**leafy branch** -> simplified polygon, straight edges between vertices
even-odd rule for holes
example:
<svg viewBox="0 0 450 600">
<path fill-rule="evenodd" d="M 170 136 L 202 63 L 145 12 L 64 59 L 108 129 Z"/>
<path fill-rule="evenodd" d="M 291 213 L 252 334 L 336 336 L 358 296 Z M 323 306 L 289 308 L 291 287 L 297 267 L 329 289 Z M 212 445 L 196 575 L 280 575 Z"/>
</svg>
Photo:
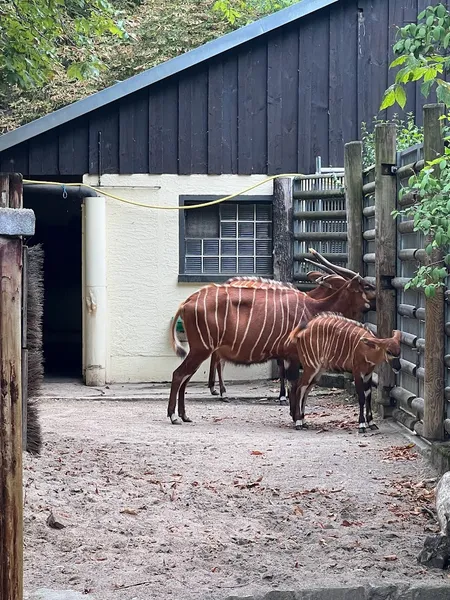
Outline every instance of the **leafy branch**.
<svg viewBox="0 0 450 600">
<path fill-rule="evenodd" d="M 435 249 L 447 249 L 450 243 L 450 148 L 444 148 L 444 154 L 431 161 L 427 162 L 423 169 L 409 178 L 408 185 L 402 188 L 399 193 L 400 199 L 407 194 L 412 194 L 415 199 L 414 204 L 401 210 L 397 210 L 392 213 L 394 217 L 405 216 L 413 219 L 414 225 L 414 231 L 421 232 L 427 239 L 427 244 L 425 248 L 427 255 L 431 255 Z M 423 289 L 427 297 L 434 297 L 437 288 L 444 286 L 448 273 L 447 266 L 450 266 L 450 254 L 447 254 L 444 259 L 427 265 L 421 266 L 405 288 Z"/>
<path fill-rule="evenodd" d="M 443 79 L 450 65 L 450 57 L 447 52 L 450 45 L 450 13 L 446 7 L 441 3 L 436 6 L 429 6 L 418 15 L 416 23 L 411 23 L 397 30 L 397 41 L 393 47 L 393 51 L 398 57 L 391 63 L 390 68 L 401 67 L 397 73 L 393 84 L 388 87 L 384 95 L 380 110 L 385 109 L 397 103 L 402 109 L 406 106 L 407 96 L 405 85 L 410 82 L 421 82 L 421 91 L 426 98 L 435 86 L 438 100 L 450 107 L 450 84 Z"/>
<path fill-rule="evenodd" d="M 27 89 L 43 85 L 53 77 L 56 67 L 63 65 L 67 70 L 70 79 L 81 79 L 97 75 L 105 66 L 96 54 L 96 42 L 104 35 L 127 40 L 124 24 L 120 19 L 120 15 L 107 0 L 2 0 L 0 8 L 1 19 L 0 30 L 0 82 L 7 85 L 16 84 L 23 89 Z"/>
</svg>

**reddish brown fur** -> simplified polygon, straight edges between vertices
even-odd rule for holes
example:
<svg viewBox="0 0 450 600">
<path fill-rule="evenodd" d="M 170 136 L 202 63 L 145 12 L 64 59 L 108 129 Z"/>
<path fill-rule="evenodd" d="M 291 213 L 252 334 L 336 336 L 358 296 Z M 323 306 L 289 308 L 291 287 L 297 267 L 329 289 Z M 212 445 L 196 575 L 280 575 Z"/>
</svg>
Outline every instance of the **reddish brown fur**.
<svg viewBox="0 0 450 600">
<path fill-rule="evenodd" d="M 181 365 L 174 371 L 168 408 L 168 416 L 175 422 L 175 410 L 178 397 L 178 413 L 182 420 L 189 421 L 185 411 L 184 397 L 186 385 L 203 361 L 217 350 L 220 358 L 239 364 L 250 364 L 264 362 L 273 357 L 286 358 L 296 355 L 295 348 L 286 344 L 289 334 L 299 322 L 308 321 L 315 315 L 329 309 L 332 302 L 334 310 L 340 310 L 352 303 L 359 311 L 368 307 L 368 301 L 359 280 L 355 278 L 342 284 L 342 277 L 332 276 L 327 280 L 332 288 L 330 295 L 318 301 L 291 287 L 257 288 L 234 287 L 227 284 L 206 286 L 190 296 L 180 307 L 174 318 L 172 326 L 172 342 L 178 357 L 186 354 L 176 337 L 175 326 L 178 316 L 182 317 L 189 347 L 189 353 Z"/>
<path fill-rule="evenodd" d="M 308 278 L 312 281 L 316 281 L 319 285 L 307 293 L 308 296 L 318 300 L 323 299 L 330 295 L 330 290 L 339 279 L 334 279 L 329 284 L 330 277 L 339 277 L 343 285 L 347 280 L 338 275 L 325 275 L 319 272 L 308 272 Z M 295 290 L 293 284 L 269 280 L 259 277 L 235 277 L 228 280 L 226 283 L 233 287 L 262 288 L 287 287 Z M 218 351 L 214 351 L 211 356 L 210 368 L 208 380 L 208 386 L 212 395 L 217 395 L 215 388 L 215 373 L 217 369 L 220 394 L 222 399 L 226 390 L 222 377 L 224 362 L 221 358 Z M 340 301 L 337 295 L 335 299 L 336 305 L 340 308 L 336 309 L 333 302 L 329 307 L 329 311 L 340 310 L 345 317 L 353 319 L 360 319 L 363 311 L 355 309 L 355 303 L 349 303 L 344 307 Z M 286 373 L 283 360 L 277 359 L 280 382 L 280 389 L 279 396 L 280 402 L 286 399 L 286 390 L 285 385 Z M 374 299 L 374 292 L 371 286 L 365 289 L 369 302 Z"/>
<path fill-rule="evenodd" d="M 396 330 L 391 338 L 379 339 L 362 324 L 335 314 L 325 313 L 314 318 L 305 326 L 301 323 L 289 335 L 288 344 L 295 344 L 299 359 L 303 367 L 303 372 L 295 400 L 291 404 L 291 415 L 298 429 L 303 427 L 304 411 L 308 393 L 314 383 L 325 369 L 351 372 L 354 378 L 360 405 L 359 430 L 365 432 L 364 405 L 366 409 L 366 420 L 371 428 L 377 428 L 372 419 L 371 404 L 371 384 L 372 374 L 376 366 L 387 360 L 395 370 L 400 368 L 400 332 Z"/>
</svg>

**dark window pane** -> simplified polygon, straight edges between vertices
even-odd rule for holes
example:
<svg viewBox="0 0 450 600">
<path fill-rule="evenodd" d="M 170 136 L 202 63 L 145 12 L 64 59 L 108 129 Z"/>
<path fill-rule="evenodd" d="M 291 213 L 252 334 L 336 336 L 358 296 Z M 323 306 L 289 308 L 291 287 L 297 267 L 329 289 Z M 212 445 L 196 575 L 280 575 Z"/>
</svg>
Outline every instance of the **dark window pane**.
<svg viewBox="0 0 450 600">
<path fill-rule="evenodd" d="M 204 272 L 207 273 L 219 273 L 219 258 L 217 257 L 211 258 L 213 257 L 205 257 L 204 260 Z"/>
<path fill-rule="evenodd" d="M 237 204 L 233 203 L 224 203 L 220 205 L 220 216 L 221 220 L 236 220 L 237 216 Z"/>
<path fill-rule="evenodd" d="M 256 207 L 256 219 L 259 221 L 271 221 L 272 219 L 272 208 L 271 204 L 265 203 L 263 204 L 257 204 Z"/>
<path fill-rule="evenodd" d="M 241 238 L 245 237 L 249 238 L 250 237 L 254 237 L 254 224 L 252 223 L 240 222 L 238 226 L 238 237 Z"/>
<path fill-rule="evenodd" d="M 206 255 L 218 255 L 219 253 L 219 240 L 210 240 L 207 239 L 203 240 L 203 253 Z"/>
<path fill-rule="evenodd" d="M 221 237 L 224 238 L 236 238 L 236 222 L 222 222 L 221 225 Z"/>
<path fill-rule="evenodd" d="M 246 257 L 244 258 L 239 258 L 238 261 L 238 272 L 242 274 L 253 274 L 254 272 L 254 258 L 252 257 Z"/>
<path fill-rule="evenodd" d="M 186 269 L 186 273 L 193 273 L 197 274 L 202 272 L 202 261 L 201 257 L 186 257 L 185 262 Z"/>
<path fill-rule="evenodd" d="M 260 275 L 271 275 L 272 273 L 272 258 L 270 257 L 257 257 L 256 260 L 256 273 Z"/>
<path fill-rule="evenodd" d="M 210 207 L 195 209 L 186 211 L 185 216 L 186 238 L 210 238 L 219 237 L 219 211 L 217 206 L 212 206 Z"/>
<path fill-rule="evenodd" d="M 221 243 L 221 254 L 224 255 L 236 255 L 237 251 L 236 250 L 236 241 L 232 240 L 222 240 Z"/>
<path fill-rule="evenodd" d="M 260 240 L 256 241 L 256 255 L 259 256 L 265 256 L 263 255 L 271 256 L 272 254 L 272 244 L 271 240 Z"/>
<path fill-rule="evenodd" d="M 239 204 L 238 207 L 238 217 L 240 221 L 253 221 L 254 219 L 254 204 L 250 204 L 244 203 L 246 204 Z"/>
<path fill-rule="evenodd" d="M 221 272 L 224 273 L 229 273 L 233 274 L 237 272 L 237 261 L 236 257 L 222 257 L 221 262 Z"/>
<path fill-rule="evenodd" d="M 186 254 L 189 255 L 200 256 L 202 251 L 202 240 L 198 239 L 187 239 L 186 242 Z"/>
<path fill-rule="evenodd" d="M 272 235 L 272 224 L 270 223 L 257 223 L 256 226 L 256 237 L 261 239 L 271 239 Z"/>
<path fill-rule="evenodd" d="M 253 240 L 251 240 L 246 241 L 239 241 L 238 244 L 238 254 L 241 255 L 249 255 L 253 256 L 254 254 L 254 242 Z"/>
</svg>

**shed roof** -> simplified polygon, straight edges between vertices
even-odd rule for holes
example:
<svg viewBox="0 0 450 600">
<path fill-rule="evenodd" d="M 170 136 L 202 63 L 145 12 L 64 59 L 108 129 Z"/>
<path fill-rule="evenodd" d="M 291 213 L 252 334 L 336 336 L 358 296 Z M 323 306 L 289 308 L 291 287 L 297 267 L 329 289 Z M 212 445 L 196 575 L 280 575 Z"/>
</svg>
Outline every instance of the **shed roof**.
<svg viewBox="0 0 450 600">
<path fill-rule="evenodd" d="M 80 100 L 0 136 L 0 152 L 5 150 L 97 109 L 149 86 L 243 44 L 338 1 L 339 0 L 301 0 L 295 4 L 203 45 L 134 76 Z"/>
</svg>

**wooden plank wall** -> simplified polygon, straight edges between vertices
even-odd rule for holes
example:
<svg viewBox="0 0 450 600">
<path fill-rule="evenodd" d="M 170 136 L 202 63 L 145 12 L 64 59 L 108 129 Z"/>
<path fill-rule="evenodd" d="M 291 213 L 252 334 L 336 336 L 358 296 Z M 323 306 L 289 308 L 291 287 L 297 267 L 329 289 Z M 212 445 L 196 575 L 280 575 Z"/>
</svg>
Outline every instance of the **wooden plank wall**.
<svg viewBox="0 0 450 600">
<path fill-rule="evenodd" d="M 391 117 L 397 109 L 377 112 L 383 93 L 395 75 L 387 68 L 393 56 L 391 49 L 397 27 L 413 20 L 429 0 L 341 0 L 336 3 L 173 77 L 134 94 L 0 154 L 0 170 L 21 172 L 27 176 L 79 175 L 86 173 L 203 173 L 276 174 L 287 172 L 314 173 L 316 155 L 321 155 L 323 166 L 343 166 L 344 143 L 358 138 L 361 121 L 371 122 L 374 116 Z M 420 122 L 425 99 L 411 86 L 406 110 L 415 112 Z"/>
</svg>

